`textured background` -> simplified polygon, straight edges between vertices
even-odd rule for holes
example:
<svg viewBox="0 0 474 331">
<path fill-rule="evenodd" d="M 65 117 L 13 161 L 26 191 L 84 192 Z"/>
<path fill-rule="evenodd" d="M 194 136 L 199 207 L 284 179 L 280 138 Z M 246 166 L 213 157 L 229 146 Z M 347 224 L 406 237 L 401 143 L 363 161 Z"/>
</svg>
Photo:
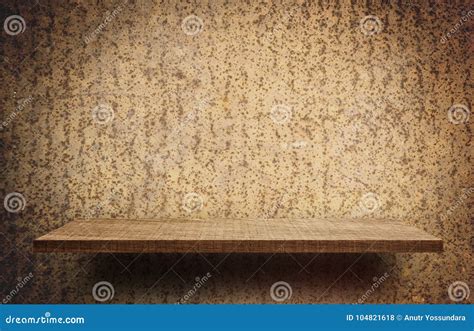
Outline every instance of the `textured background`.
<svg viewBox="0 0 474 331">
<path fill-rule="evenodd" d="M 473 6 L 471 1 L 351 1 L 108 1 L 1 1 L 2 22 L 10 15 L 22 15 L 27 28 L 17 35 L 1 34 L 1 120 L 10 119 L 1 128 L 1 198 L 14 191 L 23 194 L 27 206 L 17 214 L 0 210 L 1 284 L 2 300 L 30 272 L 34 275 L 10 301 L 18 303 L 93 303 L 93 284 L 105 280 L 113 284 L 115 295 L 109 302 L 140 302 L 175 303 L 193 287 L 196 278 L 209 273 L 213 276 L 188 301 L 195 303 L 271 303 L 270 288 L 275 281 L 288 281 L 294 293 L 286 302 L 357 302 L 386 271 L 390 275 L 365 302 L 404 303 L 450 303 L 448 287 L 457 280 L 473 286 L 472 253 L 473 180 L 472 167 L 472 120 L 468 121 L 472 92 Z M 77 217 L 114 217 L 145 218 L 189 216 L 184 197 L 193 191 L 199 196 L 193 217 L 382 217 L 402 220 L 445 240 L 445 251 L 441 254 L 199 255 L 31 254 L 33 239 Z M 376 15 L 383 25 L 373 36 L 365 34 L 359 23 L 366 15 Z M 181 21 L 193 13 L 203 20 L 202 32 L 189 36 Z M 115 116 L 97 119 L 93 114 L 97 106 Z M 458 103 L 466 107 L 449 118 L 449 108 Z"/>
</svg>

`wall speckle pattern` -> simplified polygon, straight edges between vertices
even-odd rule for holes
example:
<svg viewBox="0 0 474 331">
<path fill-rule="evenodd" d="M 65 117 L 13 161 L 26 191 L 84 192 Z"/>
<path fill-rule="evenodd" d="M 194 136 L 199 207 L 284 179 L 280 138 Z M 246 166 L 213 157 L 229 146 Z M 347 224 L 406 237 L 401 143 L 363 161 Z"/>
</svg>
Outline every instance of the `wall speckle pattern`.
<svg viewBox="0 0 474 331">
<path fill-rule="evenodd" d="M 36 4 L 24 1 L 2 1 L 2 23 L 11 15 L 21 15 L 26 25 L 24 32 L 7 33 L 5 25 L 1 35 L 1 188 L 2 198 L 15 191 L 24 196 L 25 208 L 18 212 L 0 211 L 1 285 L 3 300 L 30 271 L 33 276 L 10 301 L 16 303 L 96 303 L 91 291 L 95 283 L 108 280 L 114 287 L 113 303 L 177 303 L 194 285 L 198 276 L 213 275 L 186 303 L 271 303 L 270 287 L 277 281 L 285 281 L 293 288 L 290 303 L 326 302 L 355 303 L 387 272 L 382 285 L 362 301 L 386 303 L 452 303 L 447 288 L 458 280 L 473 288 L 472 249 L 473 182 L 472 165 L 472 119 L 467 118 L 472 108 L 472 50 L 473 6 L 469 1 L 364 1 L 197 1 L 82 1 L 68 2 L 39 0 Z M 268 217 L 380 217 L 400 219 L 445 240 L 445 251 L 441 254 L 199 255 L 31 254 L 33 239 L 77 217 L 119 217 L 136 218 L 187 217 Z M 462 24 L 447 36 L 461 19 Z"/>
</svg>

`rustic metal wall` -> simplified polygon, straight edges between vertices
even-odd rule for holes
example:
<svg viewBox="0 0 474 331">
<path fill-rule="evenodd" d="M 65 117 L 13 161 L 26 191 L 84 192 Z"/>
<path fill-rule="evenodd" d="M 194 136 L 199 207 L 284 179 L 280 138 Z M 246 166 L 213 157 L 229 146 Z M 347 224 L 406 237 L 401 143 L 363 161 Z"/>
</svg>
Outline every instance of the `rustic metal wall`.
<svg viewBox="0 0 474 331">
<path fill-rule="evenodd" d="M 1 277 L 2 301 L 20 303 L 88 303 L 102 300 L 94 285 L 107 280 L 106 302 L 141 302 L 244 303 L 275 302 L 270 289 L 276 281 L 286 281 L 286 303 L 325 302 L 442 303 L 472 301 L 467 295 L 472 282 L 472 203 L 473 199 L 471 94 L 474 9 L 470 1 L 176 1 L 2 1 L 1 67 L 1 195 L 5 206 L 0 215 Z M 31 254 L 33 239 L 77 217 L 119 217 L 136 218 L 189 217 L 378 217 L 399 219 L 446 240 L 443 254 L 201 255 L 119 255 Z"/>
</svg>

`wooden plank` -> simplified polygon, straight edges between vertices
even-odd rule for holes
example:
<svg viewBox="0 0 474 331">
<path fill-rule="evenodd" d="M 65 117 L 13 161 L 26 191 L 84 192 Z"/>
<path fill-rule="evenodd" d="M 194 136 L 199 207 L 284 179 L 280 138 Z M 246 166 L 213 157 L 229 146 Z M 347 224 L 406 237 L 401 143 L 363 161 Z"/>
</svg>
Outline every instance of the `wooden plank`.
<svg viewBox="0 0 474 331">
<path fill-rule="evenodd" d="M 384 252 L 439 252 L 443 250 L 442 240 L 412 226 L 397 221 L 378 219 L 219 219 L 158 219 L 154 220 L 114 219 L 101 219 L 75 220 L 35 240 L 33 244 L 33 252 L 76 252 L 171 253 L 197 252 L 204 253 L 269 253 L 280 252 L 303 253 Z"/>
</svg>

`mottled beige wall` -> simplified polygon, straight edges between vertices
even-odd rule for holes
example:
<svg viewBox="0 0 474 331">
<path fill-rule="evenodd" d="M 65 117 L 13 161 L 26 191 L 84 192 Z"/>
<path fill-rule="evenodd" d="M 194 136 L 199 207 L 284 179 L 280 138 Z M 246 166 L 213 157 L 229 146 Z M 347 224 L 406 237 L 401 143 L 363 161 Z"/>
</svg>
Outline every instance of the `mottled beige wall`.
<svg viewBox="0 0 474 331">
<path fill-rule="evenodd" d="M 93 303 L 92 285 L 106 279 L 116 288 L 112 302 L 175 302 L 194 286 L 195 278 L 210 272 L 213 276 L 188 302 L 239 303 L 273 302 L 269 293 L 272 283 L 282 280 L 291 284 L 293 295 L 287 302 L 356 302 L 385 271 L 390 276 L 365 302 L 449 303 L 448 286 L 459 280 L 473 288 L 472 259 L 472 119 L 466 120 L 472 108 L 473 3 L 469 1 L 352 1 L 128 1 L 80 1 L 72 2 L 39 0 L 37 4 L 24 1 L 1 1 L 2 24 L 9 15 L 21 15 L 27 27 L 23 32 L 1 30 L 1 116 L 2 166 L 1 197 L 16 191 L 25 197 L 26 207 L 16 214 L 1 209 L 1 285 L 3 297 L 30 271 L 34 276 L 11 301 L 35 303 Z M 398 219 L 445 239 L 445 251 L 441 254 L 207 255 L 123 255 L 31 254 L 33 239 L 77 217 L 122 217 L 133 218 L 184 217 L 195 207 L 192 217 L 377 217 Z M 372 36 L 362 32 L 360 21 L 368 15 L 378 16 L 381 24 Z M 181 24 L 192 13 L 202 19 L 202 32 Z M 191 202 L 182 199 L 191 191 L 197 194 Z M 448 116 L 452 105 L 458 107 Z"/>
</svg>

